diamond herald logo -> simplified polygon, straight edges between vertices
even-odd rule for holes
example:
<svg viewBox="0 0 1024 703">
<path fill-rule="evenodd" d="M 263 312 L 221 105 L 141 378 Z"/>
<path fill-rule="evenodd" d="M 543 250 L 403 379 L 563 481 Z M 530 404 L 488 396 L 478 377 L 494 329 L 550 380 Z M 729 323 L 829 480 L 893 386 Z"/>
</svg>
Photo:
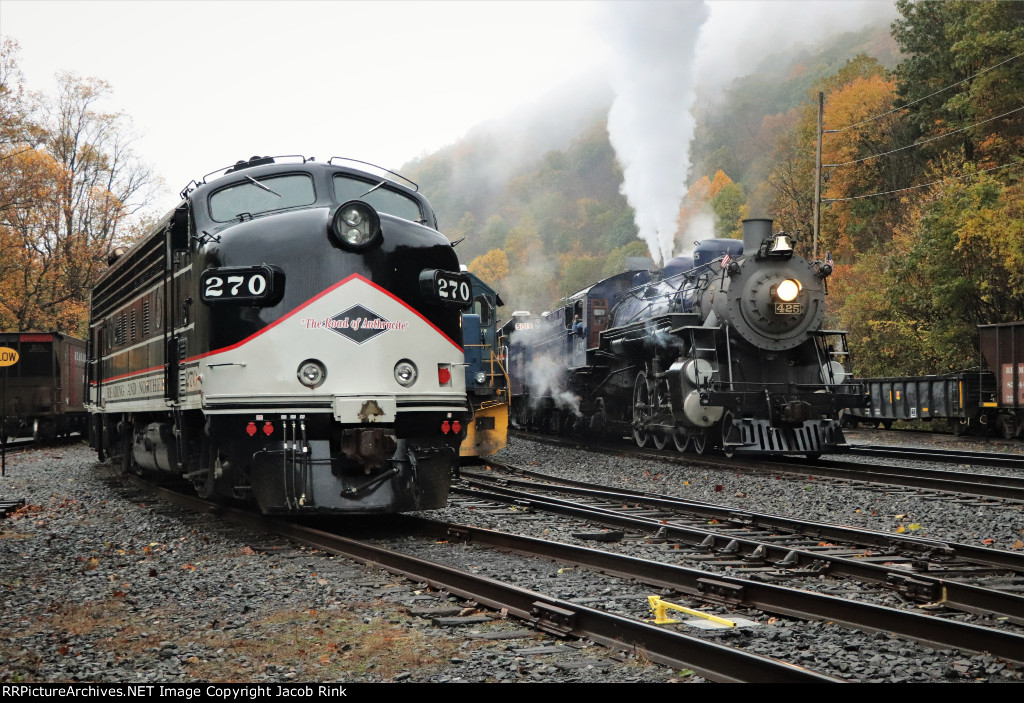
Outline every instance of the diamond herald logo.
<svg viewBox="0 0 1024 703">
<path fill-rule="evenodd" d="M 403 331 L 408 327 L 409 322 L 392 322 L 360 304 L 356 304 L 348 309 L 324 320 L 318 320 L 311 318 L 303 318 L 299 320 L 305 329 L 326 329 L 336 333 L 360 345 L 377 336 L 391 330 Z"/>
</svg>

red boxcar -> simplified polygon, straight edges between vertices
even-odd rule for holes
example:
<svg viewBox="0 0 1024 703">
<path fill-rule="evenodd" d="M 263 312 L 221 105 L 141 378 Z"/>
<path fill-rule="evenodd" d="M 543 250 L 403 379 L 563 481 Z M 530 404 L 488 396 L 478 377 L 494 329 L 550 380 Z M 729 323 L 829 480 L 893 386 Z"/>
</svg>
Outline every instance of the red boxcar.
<svg viewBox="0 0 1024 703">
<path fill-rule="evenodd" d="M 7 434 L 13 437 L 27 435 L 43 439 L 66 435 L 72 432 L 84 432 L 86 428 L 85 387 L 85 375 L 87 354 L 85 341 L 57 332 L 0 332 L 0 419 Z"/>
</svg>

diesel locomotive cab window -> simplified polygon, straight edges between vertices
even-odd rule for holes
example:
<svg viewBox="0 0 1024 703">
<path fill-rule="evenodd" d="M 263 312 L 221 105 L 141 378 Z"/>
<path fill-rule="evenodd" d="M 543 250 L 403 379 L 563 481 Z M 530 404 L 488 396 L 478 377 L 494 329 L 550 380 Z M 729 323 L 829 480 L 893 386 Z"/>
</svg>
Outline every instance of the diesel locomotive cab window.
<svg viewBox="0 0 1024 703">
<path fill-rule="evenodd" d="M 337 174 L 334 178 L 334 190 L 337 201 L 343 203 L 353 200 L 360 200 L 370 205 L 377 211 L 405 219 L 418 222 L 424 219 L 417 201 L 398 192 L 381 187 L 376 187 L 378 183 L 369 183 L 365 181 Z"/>
<path fill-rule="evenodd" d="M 493 309 L 486 297 L 478 296 L 473 300 L 472 312 L 480 316 L 480 323 L 482 327 L 492 324 L 492 318 L 491 313 Z"/>
<path fill-rule="evenodd" d="M 253 216 L 263 213 L 314 204 L 316 197 L 311 177 L 306 174 L 294 174 L 260 179 L 254 178 L 220 190 L 211 195 L 209 200 L 211 217 L 217 222 L 227 222 L 238 219 L 242 216 Z"/>
</svg>

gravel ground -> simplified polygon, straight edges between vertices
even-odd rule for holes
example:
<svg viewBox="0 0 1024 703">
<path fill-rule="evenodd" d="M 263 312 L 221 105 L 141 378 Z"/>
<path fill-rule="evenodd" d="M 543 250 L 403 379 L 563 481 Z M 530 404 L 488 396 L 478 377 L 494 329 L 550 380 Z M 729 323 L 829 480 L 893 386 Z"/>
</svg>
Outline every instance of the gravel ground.
<svg viewBox="0 0 1024 703">
<path fill-rule="evenodd" d="M 442 628 L 435 619 L 442 615 L 476 616 L 481 612 L 373 568 L 312 552 L 153 500 L 125 484 L 82 445 L 24 452 L 8 458 L 7 476 L 0 479 L 0 499 L 27 499 L 27 507 L 0 520 L 0 583 L 6 607 L 0 612 L 0 682 L 171 682 L 221 681 L 270 682 L 340 681 L 347 683 L 399 681 L 426 682 L 536 681 L 553 682 L 688 682 L 702 679 L 580 641 L 553 640 L 489 613 L 490 620 Z M 516 438 L 499 459 L 569 476 L 584 474 L 601 483 L 651 490 L 766 512 L 812 515 L 815 519 L 888 531 L 919 525 L 914 534 L 1005 549 L 1024 549 L 1024 513 L 1013 507 L 956 503 L 835 485 L 824 481 L 787 480 L 558 449 Z M 883 635 L 863 635 L 825 624 L 794 624 L 760 615 L 758 626 L 706 635 L 768 655 L 801 657 L 809 665 L 828 660 L 828 673 L 862 681 L 1020 681 L 1021 673 L 992 658 L 953 651 L 922 654 L 918 646 Z M 646 591 L 614 580 L 591 584 L 556 566 L 482 555 L 466 547 L 451 544 L 440 558 L 504 576 L 511 567 L 540 590 L 590 605 L 600 601 L 627 612 Z M 433 515 L 468 522 L 466 510 L 451 508 Z M 864 442 L 883 443 L 882 434 L 865 433 Z M 907 435 L 897 441 L 928 442 L 928 438 Z"/>
<path fill-rule="evenodd" d="M 838 480 L 816 479 L 780 474 L 767 478 L 762 474 L 628 458 L 560 448 L 516 438 L 497 457 L 500 461 L 569 479 L 589 480 L 609 486 L 648 491 L 759 512 L 798 516 L 824 522 L 1008 550 L 1024 550 L 1024 505 L 969 499 L 959 502 L 871 485 L 848 485 Z M 950 443 L 918 433 L 883 433 L 859 432 L 849 441 L 863 443 L 897 443 L 921 446 L 937 443 L 948 449 Z M 905 464 L 952 471 L 950 464 L 909 461 Z M 963 449 L 990 450 L 984 443 L 965 443 Z M 890 460 L 862 458 L 863 463 L 882 463 Z M 985 468 L 981 472 L 1010 473 L 1006 470 Z M 1017 451 L 1024 451 L 1019 442 Z"/>
<path fill-rule="evenodd" d="M 0 520 L 0 589 L 5 607 L 0 612 L 0 682 L 187 683 L 210 682 L 461 682 L 516 681 L 576 682 L 611 681 L 663 682 L 677 679 L 673 671 L 581 641 L 556 641 L 489 612 L 474 622 L 477 610 L 376 569 L 301 548 L 157 501 L 123 483 L 111 468 L 95 464 L 93 452 L 80 445 L 24 452 L 8 457 L 6 477 L 0 478 L 0 499 L 26 499 L 26 507 Z M 438 616 L 469 617 L 466 625 L 436 626 Z"/>
</svg>

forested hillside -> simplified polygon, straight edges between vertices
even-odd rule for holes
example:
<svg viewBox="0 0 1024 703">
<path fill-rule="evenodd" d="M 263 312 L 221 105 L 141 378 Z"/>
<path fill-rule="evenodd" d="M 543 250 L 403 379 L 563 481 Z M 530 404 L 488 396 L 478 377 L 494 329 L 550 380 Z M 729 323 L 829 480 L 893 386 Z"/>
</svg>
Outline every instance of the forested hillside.
<svg viewBox="0 0 1024 703">
<path fill-rule="evenodd" d="M 924 373 L 976 364 L 975 325 L 1024 318 L 1024 219 L 1021 180 L 1024 122 L 1024 3 L 978 2 L 901 2 L 893 27 L 874 27 L 821 41 L 814 50 L 805 47 L 768 56 L 721 95 L 700 97 L 687 196 L 681 205 L 676 236 L 677 254 L 698 238 L 736 234 L 745 216 L 772 217 L 777 227 L 797 235 L 801 254 L 811 257 L 819 90 L 824 94 L 822 209 L 818 258 L 830 251 L 837 265 L 829 300 L 831 324 L 851 330 L 860 373 Z M 406 166 L 438 208 L 447 234 L 459 244 L 461 260 L 497 286 L 513 309 L 548 310 L 558 299 L 624 267 L 625 257 L 647 251 L 636 235 L 631 207 L 619 193 L 621 174 L 601 114 L 567 146 L 510 165 L 499 137 L 461 143 Z M 488 177 L 492 159 L 503 164 L 504 182 Z"/>
<path fill-rule="evenodd" d="M 1024 2 L 898 1 L 896 22 L 838 36 L 802 36 L 781 46 L 722 91 L 697 96 L 690 168 L 674 234 L 677 255 L 703 237 L 735 235 L 745 217 L 768 217 L 796 238 L 799 253 L 813 256 L 818 93 L 824 94 L 820 231 L 816 256 L 833 255 L 837 270 L 830 280 L 829 325 L 849 330 L 860 374 L 919 373 L 966 367 L 976 363 L 976 325 L 1024 318 Z M 637 238 L 633 209 L 621 193 L 622 170 L 605 126 L 613 96 L 607 84 L 577 85 L 558 96 L 538 96 L 535 106 L 473 131 L 464 139 L 402 168 L 434 203 L 442 226 L 465 263 L 500 291 L 512 309 L 549 310 L 559 299 L 625 267 L 626 257 L 647 255 L 647 246 Z M 128 115 L 102 113 L 97 107 L 110 88 L 100 80 L 61 75 L 56 96 L 39 95 L 23 84 L 15 41 L 1 39 L 0 52 L 0 329 L 52 329 L 83 334 L 89 288 L 103 269 L 110 249 L 132 237 L 153 176 L 131 151 Z"/>
</svg>

